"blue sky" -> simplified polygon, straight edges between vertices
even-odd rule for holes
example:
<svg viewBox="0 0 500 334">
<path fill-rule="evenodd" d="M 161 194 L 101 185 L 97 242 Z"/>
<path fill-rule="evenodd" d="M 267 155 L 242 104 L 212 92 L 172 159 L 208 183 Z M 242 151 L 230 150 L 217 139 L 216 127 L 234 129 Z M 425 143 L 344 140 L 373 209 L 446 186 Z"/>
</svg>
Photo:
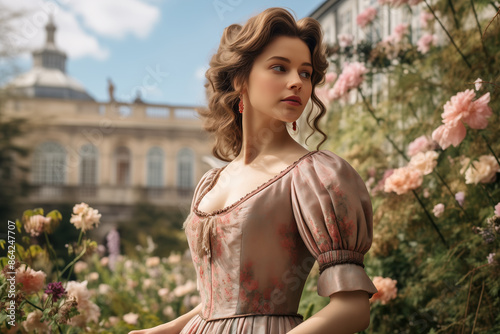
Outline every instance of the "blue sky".
<svg viewBox="0 0 500 334">
<path fill-rule="evenodd" d="M 243 23 L 250 17 L 269 7 L 284 7 L 292 11 L 298 19 L 307 16 L 325 0 L 291 1 L 233 0 L 63 0 L 43 2 L 35 0 L 0 0 L 0 4 L 15 10 L 27 10 L 27 17 L 15 25 L 25 46 L 33 49 L 41 46 L 46 38 L 42 23 L 44 17 L 48 19 L 47 13 L 52 11 L 55 23 L 58 27 L 56 42 L 59 48 L 68 53 L 67 73 L 85 86 L 89 93 L 98 101 L 108 101 L 107 78 L 111 78 L 115 86 L 115 98 L 129 103 L 140 89 L 143 100 L 147 102 L 177 105 L 205 105 L 204 74 L 212 54 L 216 51 L 224 28 L 233 23 Z M 25 55 L 17 60 L 23 71 L 31 68 L 31 56 Z M 23 26 L 29 25 L 38 27 L 36 35 L 22 35 Z"/>
</svg>

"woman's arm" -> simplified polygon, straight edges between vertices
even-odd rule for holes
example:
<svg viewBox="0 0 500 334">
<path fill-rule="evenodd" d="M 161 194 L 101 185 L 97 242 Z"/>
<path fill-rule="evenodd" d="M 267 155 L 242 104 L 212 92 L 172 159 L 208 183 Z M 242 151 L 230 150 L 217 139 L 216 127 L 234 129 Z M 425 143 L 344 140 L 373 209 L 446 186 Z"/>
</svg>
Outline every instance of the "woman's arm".
<svg viewBox="0 0 500 334">
<path fill-rule="evenodd" d="M 342 291 L 334 293 L 330 296 L 330 303 L 325 307 L 289 332 L 286 334 L 351 334 L 356 333 L 365 329 L 369 326 L 370 320 L 370 307 L 367 291 L 357 290 L 359 291 Z"/>
<path fill-rule="evenodd" d="M 201 303 L 192 310 L 185 314 L 169 322 L 152 328 L 140 330 L 135 330 L 128 333 L 130 334 L 179 334 L 180 332 L 185 326 L 195 315 L 199 314 L 201 310 L 202 305 Z"/>
</svg>

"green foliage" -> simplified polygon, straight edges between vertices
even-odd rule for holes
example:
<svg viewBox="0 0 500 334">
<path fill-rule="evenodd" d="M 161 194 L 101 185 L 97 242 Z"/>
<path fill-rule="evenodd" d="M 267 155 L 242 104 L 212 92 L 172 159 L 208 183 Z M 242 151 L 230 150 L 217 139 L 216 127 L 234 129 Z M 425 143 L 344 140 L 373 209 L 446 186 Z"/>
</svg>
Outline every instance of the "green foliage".
<svg viewBox="0 0 500 334">
<path fill-rule="evenodd" d="M 329 107 L 336 115 L 329 119 L 328 130 L 333 133 L 329 145 L 333 151 L 351 163 L 365 180 L 371 193 L 374 212 L 374 231 L 373 244 L 365 259 L 367 273 L 372 277 L 377 276 L 387 277 L 397 281 L 397 297 L 384 304 L 378 301 L 372 303 L 370 326 L 366 333 L 453 333 L 458 332 L 497 333 L 499 328 L 500 290 L 500 242 L 499 227 L 486 221 L 494 215 L 494 206 L 500 202 L 500 176 L 486 183 L 466 183 L 464 171 L 482 155 L 500 156 L 500 79 L 500 28 L 498 16 L 484 33 L 492 16 L 480 21 L 480 32 L 469 0 L 451 1 L 436 1 L 433 9 L 448 30 L 457 47 L 445 36 L 446 44 L 434 47 L 426 54 L 422 54 L 405 39 L 397 46 L 394 59 L 383 53 L 380 46 L 364 42 L 342 55 L 352 62 L 356 54 L 369 70 L 365 77 L 367 84 L 382 72 L 389 81 L 383 88 L 387 90 L 387 95 L 363 89 L 358 94 L 358 101 L 352 105 L 334 101 Z M 488 120 L 488 128 L 479 130 L 467 127 L 467 137 L 456 147 L 435 150 L 440 154 L 433 173 L 424 176 L 423 183 L 419 188 L 402 195 L 383 192 L 384 172 L 408 165 L 407 147 L 412 141 L 425 134 L 429 139 L 433 131 L 442 124 L 443 105 L 455 95 L 468 89 L 475 90 L 474 82 L 478 77 L 484 81 L 474 100 L 489 92 L 493 114 Z M 485 10 L 492 11 L 492 1 L 473 1 L 478 16 Z M 431 211 L 438 202 L 444 204 L 445 212 L 437 218 Z M 457 192 L 465 192 L 465 201 L 462 208 L 455 198 Z M 440 238 L 436 229 L 442 234 L 448 246 Z"/>
<path fill-rule="evenodd" d="M 148 203 L 137 203 L 129 220 L 121 222 L 119 229 L 121 237 L 121 242 L 123 246 L 123 253 L 132 258 L 138 259 L 137 256 L 136 245 L 146 245 L 148 236 L 154 236 L 154 241 L 158 246 L 155 251 L 154 255 L 159 256 L 163 256 L 172 252 L 184 252 L 187 248 L 187 243 L 184 231 L 182 230 L 182 226 L 185 216 L 180 210 L 169 208 L 165 209 Z"/>
</svg>

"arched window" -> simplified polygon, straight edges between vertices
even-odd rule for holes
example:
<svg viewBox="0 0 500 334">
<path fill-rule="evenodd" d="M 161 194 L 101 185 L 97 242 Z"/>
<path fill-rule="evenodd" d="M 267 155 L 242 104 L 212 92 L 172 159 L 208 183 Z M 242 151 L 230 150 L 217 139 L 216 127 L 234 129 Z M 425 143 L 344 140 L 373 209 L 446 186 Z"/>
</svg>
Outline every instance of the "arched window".
<svg viewBox="0 0 500 334">
<path fill-rule="evenodd" d="M 131 170 L 130 161 L 130 152 L 128 148 L 122 146 L 115 149 L 115 166 L 116 176 L 115 180 L 117 185 L 130 185 L 130 168 Z"/>
<path fill-rule="evenodd" d="M 33 183 L 45 185 L 60 185 L 65 183 L 66 171 L 66 153 L 64 148 L 59 144 L 55 142 L 46 142 L 39 145 L 34 151 L 32 171 L 33 171 Z"/>
<path fill-rule="evenodd" d="M 98 150 L 94 145 L 90 144 L 86 144 L 80 148 L 80 157 L 81 161 L 80 176 L 80 185 L 97 185 Z"/>
<path fill-rule="evenodd" d="M 178 152 L 177 157 L 177 187 L 182 190 L 190 189 L 194 188 L 193 182 L 194 174 L 194 154 L 191 149 L 185 148 Z"/>
<path fill-rule="evenodd" d="M 153 147 L 148 151 L 147 156 L 147 187 L 158 188 L 164 186 L 163 179 L 163 165 L 164 157 L 163 150 L 158 147 Z"/>
</svg>

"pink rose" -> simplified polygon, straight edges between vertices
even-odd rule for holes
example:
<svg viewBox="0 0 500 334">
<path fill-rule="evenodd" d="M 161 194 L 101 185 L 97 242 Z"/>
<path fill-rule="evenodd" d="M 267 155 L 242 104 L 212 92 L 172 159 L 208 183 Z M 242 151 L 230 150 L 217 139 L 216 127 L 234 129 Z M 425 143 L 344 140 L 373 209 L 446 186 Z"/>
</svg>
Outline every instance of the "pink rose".
<svg viewBox="0 0 500 334">
<path fill-rule="evenodd" d="M 444 106 L 444 111 L 442 115 L 443 123 L 457 123 L 462 120 L 472 128 L 475 129 L 483 129 L 487 127 L 488 123 L 487 119 L 492 115 L 492 110 L 488 105 L 490 98 L 490 93 L 488 92 L 478 99 L 473 101 L 476 95 L 475 91 L 471 89 L 467 89 L 466 91 L 458 93 L 449 100 Z"/>
<path fill-rule="evenodd" d="M 352 46 L 353 42 L 354 36 L 350 34 L 340 34 L 337 36 L 338 40 L 339 46 L 343 48 L 350 46 Z"/>
<path fill-rule="evenodd" d="M 396 43 L 400 42 L 403 38 L 408 32 L 408 30 L 409 24 L 401 23 L 402 24 L 398 24 L 394 29 L 393 33 L 394 39 Z"/>
<path fill-rule="evenodd" d="M 343 71 L 330 91 L 329 97 L 333 100 L 346 96 L 349 90 L 359 87 L 363 81 L 363 75 L 368 72 L 363 63 L 357 62 L 351 63 L 345 63 Z"/>
<path fill-rule="evenodd" d="M 26 264 L 22 264 L 16 271 L 16 282 L 22 283 L 21 290 L 27 294 L 27 295 L 35 293 L 43 289 L 46 277 L 46 274 L 42 271 L 36 271 L 31 268 L 26 266 Z"/>
<path fill-rule="evenodd" d="M 426 136 L 422 135 L 410 143 L 408 147 L 407 154 L 411 157 L 415 155 L 420 152 L 424 152 L 435 149 L 436 148 L 436 144 L 430 139 Z"/>
<path fill-rule="evenodd" d="M 373 280 L 373 283 L 378 291 L 378 292 L 374 294 L 370 300 L 371 303 L 379 299 L 383 305 L 387 304 L 391 300 L 396 298 L 398 289 L 396 288 L 397 281 L 389 278 L 384 278 L 380 276 L 376 276 Z"/>
<path fill-rule="evenodd" d="M 371 7 L 367 7 L 364 11 L 359 14 L 356 19 L 357 24 L 362 28 L 365 28 L 368 24 L 372 23 L 375 18 L 377 14 L 377 10 L 375 8 Z"/>
<path fill-rule="evenodd" d="M 431 45 L 435 46 L 437 43 L 437 36 L 432 34 L 426 34 L 422 35 L 422 36 L 417 42 L 417 50 L 419 51 L 423 54 L 427 53 L 430 49 Z"/>
<path fill-rule="evenodd" d="M 466 129 L 462 122 L 449 122 L 451 123 L 446 123 L 440 126 L 432 132 L 432 139 L 437 142 L 444 150 L 452 144 L 455 148 L 463 141 L 466 135 Z"/>
<path fill-rule="evenodd" d="M 49 217 L 45 217 L 41 215 L 34 215 L 30 217 L 26 219 L 25 218 L 24 225 L 25 231 L 34 237 L 37 236 L 45 230 L 45 226 L 50 224 L 51 220 L 51 218 Z"/>
<path fill-rule="evenodd" d="M 418 170 L 410 166 L 400 168 L 396 169 L 392 175 L 388 177 L 385 183 L 384 190 L 386 192 L 395 192 L 399 195 L 406 193 L 410 190 L 414 190 L 421 186 L 423 179 L 423 174 Z"/>
<path fill-rule="evenodd" d="M 498 216 L 500 216 L 500 201 L 495 207 L 495 209 L 494 214 Z"/>
</svg>

